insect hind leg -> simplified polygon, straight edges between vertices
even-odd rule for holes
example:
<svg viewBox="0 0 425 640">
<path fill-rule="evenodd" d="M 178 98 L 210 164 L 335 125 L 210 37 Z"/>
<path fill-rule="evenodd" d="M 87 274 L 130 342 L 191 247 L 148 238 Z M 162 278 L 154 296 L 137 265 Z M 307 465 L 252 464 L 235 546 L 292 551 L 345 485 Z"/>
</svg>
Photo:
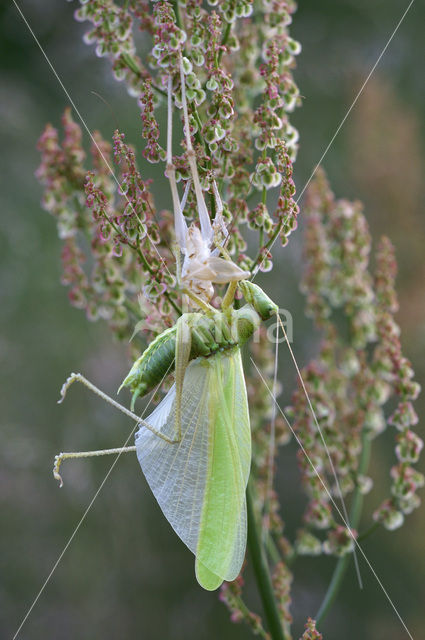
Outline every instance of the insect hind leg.
<svg viewBox="0 0 425 640">
<path fill-rule="evenodd" d="M 66 459 L 75 459 L 117 454 L 118 456 L 124 453 L 137 451 L 135 446 L 124 446 L 122 447 L 109 449 L 78 452 L 62 452 L 55 456 L 54 462 L 53 473 L 54 478 L 59 482 L 59 486 L 63 487 L 63 481 L 59 471 L 61 463 Z"/>
<path fill-rule="evenodd" d="M 80 373 L 72 373 L 66 380 L 61 389 L 61 396 L 58 403 L 62 403 L 70 386 L 75 382 L 80 382 L 94 393 L 132 419 L 140 426 L 146 428 L 169 444 L 176 444 L 180 442 L 180 438 L 179 433 L 177 439 L 170 439 L 152 426 L 147 422 L 103 392 Z M 77 452 L 63 452 L 55 456 L 53 471 L 54 478 L 59 481 L 61 487 L 63 485 L 63 481 L 59 471 L 61 463 L 66 459 L 73 459 L 95 457 L 99 456 L 126 453 L 136 451 L 136 446 L 123 446 L 117 448 Z"/>
<path fill-rule="evenodd" d="M 135 413 L 116 401 L 101 390 L 92 383 L 80 373 L 72 373 L 66 380 L 61 389 L 61 396 L 58 403 L 62 403 L 70 386 L 75 382 L 80 382 L 91 391 L 100 397 L 105 401 L 135 421 L 137 424 L 146 428 L 165 441 L 171 444 L 176 444 L 181 440 L 177 439 L 171 439 L 153 427 L 146 421 Z"/>
</svg>

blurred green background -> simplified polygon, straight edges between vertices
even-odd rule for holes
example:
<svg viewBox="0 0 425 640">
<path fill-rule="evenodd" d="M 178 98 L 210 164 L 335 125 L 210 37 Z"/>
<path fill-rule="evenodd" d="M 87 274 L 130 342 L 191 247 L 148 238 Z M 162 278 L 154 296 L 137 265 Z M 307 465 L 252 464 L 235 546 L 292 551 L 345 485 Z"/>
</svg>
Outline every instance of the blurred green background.
<svg viewBox="0 0 425 640">
<path fill-rule="evenodd" d="M 131 425 L 83 388 L 73 387 L 64 405 L 55 404 L 63 381 L 71 371 L 81 371 L 111 394 L 129 367 L 125 346 L 114 344 L 102 323 L 92 324 L 68 303 L 66 289 L 60 285 L 60 245 L 53 220 L 40 207 L 41 189 L 33 175 L 39 161 L 35 143 L 47 120 L 58 126 L 67 99 L 11 1 L 1 6 L 1 74 L 0 127 L 2 144 L 0 254 L 1 379 L 0 448 L 0 636 L 11 639 L 112 464 L 109 459 L 65 464 L 65 486 L 60 492 L 51 475 L 53 457 L 58 451 L 117 446 L 125 441 Z M 194 578 L 193 557 L 172 532 L 151 495 L 135 458 L 127 456 L 116 465 L 18 636 L 28 640 L 163 638 L 179 640 L 251 637 L 248 628 L 230 624 L 227 611 L 215 595 L 201 591 Z M 416 1 L 323 163 L 338 196 L 363 200 L 374 238 L 386 232 L 396 245 L 400 269 L 398 282 L 401 304 L 398 320 L 403 330 L 403 344 L 422 384 L 425 377 L 424 217 L 423 212 L 424 136 L 423 121 L 423 43 L 424 5 Z M 409 2 L 391 0 L 301 0 L 291 34 L 304 45 L 295 76 L 305 101 L 293 118 L 302 136 L 295 178 L 300 191 Z M 140 149 L 140 121 L 137 105 L 110 76 L 108 61 L 97 59 L 81 38 L 87 28 L 72 19 L 76 3 L 54 0 L 21 0 L 20 5 L 91 130 L 98 128 L 108 140 L 117 124 Z M 422 637 L 425 594 L 424 509 L 410 515 L 404 527 L 392 533 L 380 530 L 364 543 L 365 551 L 415 638 Z M 333 611 L 321 629 L 326 639 L 401 640 L 407 636 L 368 568 L 361 562 L 365 589 L 360 593 L 352 569 Z M 261 281 L 276 301 L 294 314 L 294 347 L 301 365 L 316 351 L 318 338 L 303 315 L 303 299 L 298 290 L 302 266 L 300 231 L 285 250 L 276 249 L 277 269 Z M 298 637 L 307 616 L 315 613 L 325 591 L 334 562 L 331 558 L 299 560 L 293 591 L 294 637 Z M 278 480 L 288 535 L 294 535 L 302 508 L 295 457 L 296 447 L 292 443 L 283 451 Z M 370 512 L 388 492 L 388 472 L 393 460 L 393 433 L 389 430 L 374 446 L 373 473 L 377 484 Z M 281 354 L 280 368 L 285 387 L 283 403 L 288 399 L 296 377 L 286 353 Z M 170 206 L 165 178 L 159 178 L 159 206 Z M 257 607 L 257 596 L 248 571 L 248 600 Z M 417 402 L 418 415 L 424 415 L 424 399 Z M 100 94 L 110 107 L 92 93 Z"/>
</svg>

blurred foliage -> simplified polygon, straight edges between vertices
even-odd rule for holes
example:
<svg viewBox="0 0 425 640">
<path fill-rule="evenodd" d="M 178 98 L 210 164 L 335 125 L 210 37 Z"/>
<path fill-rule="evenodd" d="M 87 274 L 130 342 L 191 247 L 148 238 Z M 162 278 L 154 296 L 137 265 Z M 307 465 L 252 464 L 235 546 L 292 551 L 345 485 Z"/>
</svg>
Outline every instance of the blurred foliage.
<svg viewBox="0 0 425 640">
<path fill-rule="evenodd" d="M 0 8 L 2 75 L 0 110 L 3 153 L 0 248 L 1 334 L 1 403 L 0 500 L 2 517 L 0 575 L 0 631 L 5 638 L 13 635 L 104 478 L 110 462 L 76 463 L 67 470 L 67 483 L 60 494 L 51 476 L 52 456 L 61 449 L 108 447 L 125 441 L 130 427 L 126 420 L 80 389 L 74 389 L 64 406 L 55 405 L 61 383 L 71 370 L 80 370 L 112 394 L 129 366 L 125 349 L 113 343 L 101 323 L 89 324 L 82 313 L 70 307 L 60 280 L 60 249 L 53 222 L 37 204 L 42 194 L 33 174 L 39 162 L 35 144 L 46 120 L 58 125 L 67 99 L 12 3 Z M 248 634 L 245 628 L 228 624 L 228 614 L 217 598 L 199 589 L 193 576 L 191 555 L 169 529 L 152 498 L 135 459 L 121 460 L 107 481 L 22 630 L 20 638 L 164 638 L 243 638 Z M 419 55 L 425 9 L 415 3 L 324 161 L 336 194 L 363 200 L 373 235 L 389 234 L 395 245 L 400 271 L 398 286 L 402 306 L 398 316 L 407 353 L 415 365 L 418 380 L 424 382 L 425 323 L 422 256 L 425 222 L 420 208 L 423 201 L 424 133 L 419 117 L 424 101 Z M 301 1 L 291 34 L 304 45 L 295 76 L 305 102 L 293 118 L 301 136 L 295 182 L 302 188 L 404 10 L 396 0 Z M 108 140 L 118 123 L 136 145 L 141 131 L 138 108 L 122 86 L 111 81 L 108 64 L 96 58 L 80 39 L 85 29 L 73 20 L 74 3 L 28 0 L 21 7 L 91 130 L 98 128 Z M 420 603 L 424 601 L 423 509 L 411 515 L 408 526 L 390 535 L 382 532 L 364 542 L 365 551 L 415 637 L 419 637 L 423 617 Z M 360 593 L 352 571 L 331 617 L 321 629 L 325 637 L 398 639 L 404 637 L 396 617 L 366 567 L 362 568 L 365 590 Z M 298 292 L 301 269 L 301 233 L 296 233 L 287 249 L 278 249 L 274 282 L 264 276 L 258 281 L 281 306 L 291 310 L 295 320 L 294 349 L 301 364 L 317 351 L 317 339 L 303 313 L 304 300 Z M 301 632 L 306 610 L 316 610 L 329 580 L 328 560 L 318 560 L 314 576 L 309 559 L 301 560 L 294 590 L 296 628 Z M 302 510 L 297 485 L 296 446 L 290 445 L 282 455 L 278 479 L 289 535 Z M 387 462 L 392 445 L 376 452 L 373 478 L 385 496 L 388 491 Z M 295 374 L 282 348 L 281 375 L 288 399 L 294 384 Z M 158 192 L 159 206 L 169 206 L 168 189 Z M 152 177 L 161 175 L 162 168 L 147 166 Z M 416 405 L 420 417 L 425 407 Z"/>
</svg>

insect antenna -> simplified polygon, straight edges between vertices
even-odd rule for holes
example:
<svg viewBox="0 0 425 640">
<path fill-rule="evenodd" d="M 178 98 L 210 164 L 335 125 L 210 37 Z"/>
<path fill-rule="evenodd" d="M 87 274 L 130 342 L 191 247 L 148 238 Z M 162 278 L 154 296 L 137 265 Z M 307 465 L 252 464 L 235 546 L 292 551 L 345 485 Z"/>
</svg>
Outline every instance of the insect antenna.
<svg viewBox="0 0 425 640">
<path fill-rule="evenodd" d="M 116 113 L 109 102 L 99 93 L 93 90 L 89 91 L 104 103 L 104 105 L 108 107 L 112 115 L 115 122 L 115 128 L 121 131 L 122 130 Z"/>
<path fill-rule="evenodd" d="M 280 407 L 278 403 L 261 372 L 251 356 L 251 361 L 268 392 L 273 402 L 276 406 L 294 437 L 312 469 L 319 480 L 330 501 L 344 524 L 353 542 L 353 545 L 357 548 L 370 570 L 394 611 L 407 633 L 410 639 L 414 640 L 399 612 L 379 577 L 365 553 L 357 538 L 352 531 L 349 524 L 333 497 L 320 473 L 314 464 L 303 444 L 294 430 L 286 415 Z"/>
</svg>

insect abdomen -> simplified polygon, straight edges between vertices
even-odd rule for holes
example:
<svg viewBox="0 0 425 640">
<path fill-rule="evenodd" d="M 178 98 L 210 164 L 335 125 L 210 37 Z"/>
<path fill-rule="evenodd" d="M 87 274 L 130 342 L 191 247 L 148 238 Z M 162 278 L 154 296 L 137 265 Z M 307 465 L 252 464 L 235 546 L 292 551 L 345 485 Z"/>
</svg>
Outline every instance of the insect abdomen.
<svg viewBox="0 0 425 640">
<path fill-rule="evenodd" d="M 130 387 L 131 391 L 139 396 L 143 396 L 155 387 L 166 376 L 168 371 L 172 371 L 174 367 L 173 363 L 175 356 L 176 339 L 177 327 L 173 326 L 162 333 L 150 344 L 139 358 L 134 363 L 130 371 L 122 383 L 119 390 L 125 386 Z"/>
</svg>

